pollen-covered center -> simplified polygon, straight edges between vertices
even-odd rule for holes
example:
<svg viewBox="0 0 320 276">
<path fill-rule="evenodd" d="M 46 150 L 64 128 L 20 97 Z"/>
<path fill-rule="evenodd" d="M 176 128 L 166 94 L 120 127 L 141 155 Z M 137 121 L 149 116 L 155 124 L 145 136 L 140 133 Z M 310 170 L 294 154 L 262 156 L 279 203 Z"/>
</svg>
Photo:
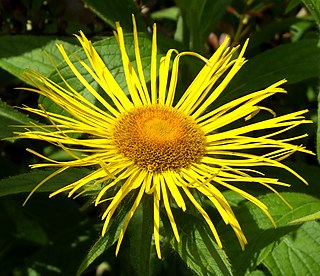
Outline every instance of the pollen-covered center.
<svg viewBox="0 0 320 276">
<path fill-rule="evenodd" d="M 173 108 L 169 107 L 154 105 L 155 106 L 138 107 L 123 115 L 119 118 L 115 125 L 113 135 L 114 141 L 117 148 L 122 154 L 136 163 L 140 167 L 149 171 L 158 172 L 168 170 L 173 170 L 178 171 L 179 169 L 188 167 L 191 163 L 199 161 L 204 154 L 206 141 L 204 133 L 192 118 Z"/>
</svg>

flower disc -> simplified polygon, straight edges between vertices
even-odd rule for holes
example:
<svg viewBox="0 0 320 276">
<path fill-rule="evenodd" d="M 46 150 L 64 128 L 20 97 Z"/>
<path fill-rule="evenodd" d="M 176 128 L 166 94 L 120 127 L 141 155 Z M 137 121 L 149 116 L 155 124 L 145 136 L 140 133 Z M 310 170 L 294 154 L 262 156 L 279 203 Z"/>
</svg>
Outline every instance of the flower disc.
<svg viewBox="0 0 320 276">
<path fill-rule="evenodd" d="M 206 142 L 205 135 L 201 128 L 196 124 L 194 120 L 181 112 L 171 107 L 154 105 L 152 106 L 138 107 L 121 116 L 115 124 L 113 135 L 114 141 L 119 151 L 126 157 L 132 160 L 140 167 L 153 172 L 159 172 L 167 170 L 173 170 L 177 171 L 181 168 L 185 168 L 194 162 L 198 162 L 204 154 Z"/>
</svg>

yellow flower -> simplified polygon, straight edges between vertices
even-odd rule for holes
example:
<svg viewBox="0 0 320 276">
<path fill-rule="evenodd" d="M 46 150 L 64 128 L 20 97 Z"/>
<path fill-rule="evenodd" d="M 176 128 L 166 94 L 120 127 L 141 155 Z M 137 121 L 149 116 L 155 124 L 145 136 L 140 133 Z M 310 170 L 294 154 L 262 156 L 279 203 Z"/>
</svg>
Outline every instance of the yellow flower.
<svg viewBox="0 0 320 276">
<path fill-rule="evenodd" d="M 286 93 L 280 86 L 285 80 L 280 81 L 264 89 L 244 96 L 210 111 L 210 106 L 220 95 L 234 76 L 246 61 L 243 56 L 248 42 L 242 47 L 226 48 L 228 38 L 208 60 L 194 52 L 179 52 L 170 49 L 157 65 L 156 25 L 153 26 L 150 81 L 150 88 L 146 83 L 140 55 L 138 38 L 135 21 L 133 17 L 134 48 L 136 60 L 136 69 L 131 63 L 126 52 L 122 28 L 117 24 L 115 35 L 119 45 L 129 96 L 122 90 L 91 43 L 82 32 L 77 37 L 81 44 L 89 62 L 78 59 L 80 63 L 99 85 L 105 95 L 100 95 L 85 79 L 71 61 L 61 44 L 58 49 L 75 76 L 90 93 L 99 101 L 103 108 L 99 108 L 91 103 L 70 86 L 58 70 L 66 88 L 60 86 L 41 74 L 33 71 L 26 72 L 25 76 L 35 85 L 36 89 L 25 89 L 35 92 L 48 98 L 68 112 L 69 116 L 48 112 L 41 107 L 37 109 L 27 107 L 23 109 L 48 119 L 48 125 L 31 125 L 25 132 L 17 133 L 17 138 L 26 138 L 46 141 L 59 147 L 71 156 L 74 160 L 63 162 L 52 160 L 30 149 L 28 150 L 44 159 L 48 163 L 34 164 L 32 168 L 47 167 L 58 167 L 57 171 L 45 179 L 32 191 L 30 195 L 47 180 L 69 168 L 95 166 L 96 170 L 79 180 L 53 192 L 50 196 L 68 191 L 69 197 L 78 196 L 94 188 L 102 186 L 95 198 L 95 205 L 109 201 L 102 217 L 104 221 L 102 236 L 106 233 L 110 220 L 120 204 L 129 194 L 136 190 L 135 200 L 127 215 L 119 237 L 116 250 L 117 254 L 126 229 L 143 196 L 153 197 L 154 238 L 157 255 L 161 259 L 160 242 L 160 209 L 164 208 L 170 222 L 175 238 L 179 241 L 179 228 L 176 224 L 171 208 L 175 206 L 185 211 L 191 203 L 199 212 L 210 228 L 219 246 L 223 247 L 219 236 L 211 219 L 195 195 L 197 193 L 208 199 L 219 212 L 224 222 L 232 227 L 243 249 L 247 241 L 236 217 L 219 187 L 230 189 L 256 205 L 274 222 L 265 205 L 255 197 L 233 185 L 234 183 L 245 182 L 261 184 L 281 196 L 273 187 L 274 185 L 291 186 L 274 178 L 267 177 L 258 171 L 259 167 L 268 166 L 280 168 L 289 171 L 304 182 L 303 178 L 280 161 L 297 151 L 311 153 L 302 146 L 288 143 L 306 135 L 276 140 L 276 136 L 301 124 L 310 122 L 302 117 L 307 110 L 300 111 L 277 117 L 272 110 L 258 105 L 263 100 L 277 93 Z M 180 98 L 175 97 L 178 75 L 179 58 L 186 55 L 194 56 L 204 61 L 204 66 Z M 261 110 L 271 112 L 270 118 L 262 121 L 249 124 L 244 123 Z M 238 120 L 244 120 L 242 127 L 222 129 Z M 258 130 L 269 130 L 269 134 L 253 135 Z M 254 153 L 261 148 L 266 151 L 261 156 Z M 81 152 L 81 156 L 75 156 L 74 150 Z M 233 57 L 237 50 L 240 50 L 237 58 Z M 73 134 L 85 134 L 80 137 Z"/>
</svg>

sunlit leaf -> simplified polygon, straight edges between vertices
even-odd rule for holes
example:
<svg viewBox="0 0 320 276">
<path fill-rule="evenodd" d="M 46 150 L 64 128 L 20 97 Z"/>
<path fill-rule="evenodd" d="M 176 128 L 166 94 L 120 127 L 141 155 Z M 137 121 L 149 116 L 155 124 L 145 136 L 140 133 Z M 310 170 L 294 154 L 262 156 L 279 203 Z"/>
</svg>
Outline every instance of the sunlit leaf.
<svg viewBox="0 0 320 276">
<path fill-rule="evenodd" d="M 268 269 L 272 275 L 292 275 L 296 274 L 303 275 L 317 275 L 320 270 L 320 225 L 316 222 L 306 222 L 298 230 L 288 235 L 276 245 L 267 257 L 263 261 L 263 263 Z"/>
<path fill-rule="evenodd" d="M 43 75 L 48 76 L 53 70 L 52 63 L 45 53 L 49 53 L 54 63 L 61 63 L 62 58 L 55 44 L 63 43 L 68 51 L 73 52 L 80 47 L 77 45 L 70 44 L 76 41 L 75 39 L 57 40 L 49 36 L 34 36 L 18 35 L 16 36 L 2 36 L 0 46 L 0 67 L 5 70 L 24 81 L 27 81 L 20 74 L 27 69 L 32 69 L 43 74 Z"/>
<path fill-rule="evenodd" d="M 281 241 L 291 233 L 295 233 L 302 224 L 289 224 L 291 221 L 314 213 L 320 209 L 320 199 L 305 194 L 292 192 L 290 193 L 281 193 L 284 198 L 292 205 L 293 209 L 291 209 L 275 194 L 268 194 L 258 198 L 269 207 L 269 211 L 277 224 L 277 228 L 273 228 L 272 224 L 265 214 L 256 206 L 251 203 L 247 202 L 240 207 L 234 210 L 239 221 L 248 240 L 248 244 L 245 251 L 242 251 L 233 233 L 223 223 L 219 224 L 219 229 L 222 234 L 222 241 L 225 246 L 228 255 L 237 275 L 241 275 L 246 272 L 256 269 L 258 265 L 262 263 L 265 258 L 271 253 L 277 242 Z M 222 228 L 227 231 L 222 232 Z"/>
<path fill-rule="evenodd" d="M 308 221 L 319 220 L 320 218 L 320 211 L 319 211 L 317 212 L 316 212 L 310 215 L 304 216 L 300 218 L 294 220 L 290 222 L 289 223 L 289 224 L 293 224 L 306 222 Z"/>
<path fill-rule="evenodd" d="M 302 0 L 302 1 L 305 5 L 311 14 L 314 18 L 320 28 L 320 1 L 316 0 Z"/>
</svg>

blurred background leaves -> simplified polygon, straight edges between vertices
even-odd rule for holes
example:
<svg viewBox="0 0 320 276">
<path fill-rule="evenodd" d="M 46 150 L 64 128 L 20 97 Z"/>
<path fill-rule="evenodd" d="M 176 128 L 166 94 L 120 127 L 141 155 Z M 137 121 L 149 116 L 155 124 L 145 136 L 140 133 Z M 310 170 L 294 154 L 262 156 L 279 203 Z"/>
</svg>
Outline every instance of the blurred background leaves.
<svg viewBox="0 0 320 276">
<path fill-rule="evenodd" d="M 101 221 L 100 216 L 102 209 L 91 207 L 92 195 L 76 200 L 70 200 L 64 195 L 48 200 L 47 196 L 49 192 L 86 174 L 86 169 L 70 170 L 52 179 L 33 196 L 25 207 L 21 206 L 28 192 L 52 171 L 48 170 L 29 171 L 28 165 L 40 161 L 24 150 L 31 145 L 27 141 L 5 141 L 0 143 L 0 220 L 0 270 L 2 275 L 134 275 L 288 275 L 295 273 L 301 275 L 315 275 L 319 270 L 320 256 L 319 215 L 320 203 L 319 180 L 320 170 L 316 157 L 296 155 L 288 163 L 309 181 L 309 186 L 305 186 L 287 173 L 266 169 L 266 173 L 273 175 L 292 184 L 292 189 L 278 189 L 294 208 L 289 208 L 274 194 L 256 186 L 244 187 L 269 206 L 278 226 L 275 230 L 269 221 L 256 207 L 229 191 L 223 192 L 232 205 L 249 241 L 247 248 L 242 252 L 231 230 L 223 223 L 218 223 L 218 230 L 225 246 L 224 251 L 217 248 L 206 225 L 195 217 L 192 212 L 178 216 L 182 242 L 178 245 L 174 240 L 168 223 L 164 218 L 162 227 L 166 230 L 166 236 L 161 237 L 166 257 L 160 261 L 155 258 L 153 248 L 144 247 L 144 238 L 137 229 L 148 226 L 147 214 L 141 207 L 130 225 L 118 257 L 114 256 L 114 246 L 130 202 L 122 206 L 112 222 L 110 231 L 104 238 L 100 238 Z M 49 0 L 1 0 L 0 5 L 0 138 L 10 137 L 18 127 L 39 119 L 28 115 L 13 107 L 26 105 L 34 107 L 40 102 L 48 107 L 49 103 L 28 92 L 13 89 L 30 85 L 20 74 L 28 68 L 38 71 L 56 81 L 57 77 L 47 53 L 62 72 L 65 65 L 54 44 L 62 43 L 68 52 L 83 58 L 78 42 L 72 35 L 81 30 L 91 39 L 121 85 L 126 89 L 115 39 L 111 36 L 116 21 L 120 21 L 126 33 L 127 49 L 132 55 L 131 14 L 135 14 L 141 34 L 141 44 L 147 74 L 150 45 L 150 32 L 153 22 L 157 23 L 159 39 L 159 56 L 171 47 L 181 50 L 195 50 L 208 57 L 214 52 L 226 35 L 230 36 L 233 45 L 242 44 L 248 36 L 251 41 L 245 56 L 250 59 L 232 81 L 223 95 L 213 105 L 218 105 L 284 78 L 289 82 L 284 86 L 289 93 L 269 99 L 267 105 L 280 114 L 308 108 L 310 117 L 315 123 L 301 127 L 298 132 L 310 134 L 303 142 L 320 157 L 320 97 L 319 92 L 320 58 L 319 37 L 320 15 L 320 2 L 316 0 L 292 0 L 288 1 L 250 0 L 199 0 L 195 1 L 177 0 L 124 0 L 120 1 L 78 0 L 53 1 Z M 202 64 L 192 59 L 182 59 L 178 94 L 182 93 Z M 65 156 L 55 148 L 39 142 L 32 142 L 32 148 L 47 155 L 63 160 Z M 205 207 L 216 222 L 221 221 L 215 209 L 209 204 Z M 79 90 L 84 89 L 75 82 L 74 86 Z"/>
</svg>

